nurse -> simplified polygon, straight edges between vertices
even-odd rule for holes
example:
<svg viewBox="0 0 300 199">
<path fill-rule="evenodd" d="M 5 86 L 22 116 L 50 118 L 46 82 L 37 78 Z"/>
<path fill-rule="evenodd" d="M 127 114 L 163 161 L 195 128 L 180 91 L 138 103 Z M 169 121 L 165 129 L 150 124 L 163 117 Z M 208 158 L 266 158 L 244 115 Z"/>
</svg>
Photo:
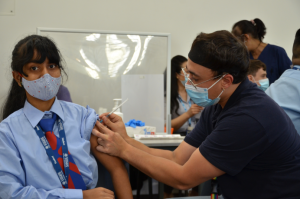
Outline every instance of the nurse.
<svg viewBox="0 0 300 199">
<path fill-rule="evenodd" d="M 181 55 L 177 55 L 171 59 L 171 114 L 172 118 L 171 123 L 171 127 L 175 129 L 173 134 L 179 134 L 182 136 L 186 136 L 194 128 L 196 124 L 199 120 L 201 112 L 203 108 L 194 103 L 189 96 L 185 88 L 185 84 L 187 81 L 186 72 L 187 58 Z M 169 198 L 173 197 L 172 191 L 173 189 L 172 187 L 165 185 L 164 190 L 164 198 Z M 197 187 L 191 192 L 195 194 L 198 187 Z"/>
<path fill-rule="evenodd" d="M 215 177 L 216 177 L 224 198 L 262 199 L 277 198 L 288 198 L 293 199 L 299 197 L 300 189 L 296 185 L 300 184 L 300 137 L 297 133 L 290 119 L 276 103 L 254 84 L 248 80 L 247 75 L 249 63 L 249 55 L 246 46 L 228 31 L 218 31 L 210 34 L 201 33 L 195 38 L 188 56 L 187 69 L 190 75 L 185 87 L 188 93 L 194 102 L 205 107 L 199 121 L 193 131 L 187 135 L 183 141 L 174 152 L 165 150 L 152 149 L 127 136 L 124 124 L 119 116 L 112 115 L 108 118 L 101 116 L 104 120 L 104 125 L 98 124 L 99 130 L 93 130 L 93 134 L 99 137 L 97 150 L 122 158 L 149 176 L 159 181 L 179 189 L 188 189 Z"/>
<path fill-rule="evenodd" d="M 0 199 L 52 199 L 56 198 L 75 199 L 115 199 L 113 192 L 102 187 L 95 188 L 98 178 L 98 169 L 94 156 L 106 167 L 111 174 L 118 199 L 133 198 L 126 169 L 121 160 L 96 151 L 97 142 L 96 137 L 90 135 L 97 120 L 97 116 L 94 110 L 89 107 L 85 108 L 76 104 L 58 100 L 56 96 L 62 80 L 64 69 L 60 52 L 52 41 L 46 37 L 35 35 L 30 35 L 19 41 L 13 50 L 11 66 L 13 78 L 9 93 L 3 111 L 3 120 L 0 124 Z"/>
<path fill-rule="evenodd" d="M 266 69 L 266 65 L 262 62 L 259 60 L 250 60 L 250 62 L 248 72 L 248 78 L 251 82 L 256 83 L 259 88 L 264 91 L 269 87 L 269 80 L 267 77 Z"/>
<path fill-rule="evenodd" d="M 266 64 L 267 70 L 267 76 L 269 79 L 270 84 L 276 81 L 286 69 L 290 69 L 291 61 L 288 57 L 286 51 L 281 47 L 263 42 L 264 37 L 266 33 L 266 28 L 264 24 L 260 19 L 257 18 L 253 20 L 242 20 L 235 23 L 232 28 L 232 32 L 235 36 L 243 41 L 247 47 L 250 53 L 250 59 L 257 59 L 261 61 Z"/>
<path fill-rule="evenodd" d="M 171 59 L 171 112 L 172 114 L 171 127 L 174 128 L 174 134 L 179 134 L 183 136 L 190 132 L 195 126 L 200 117 L 200 113 L 203 109 L 203 108 L 194 103 L 189 96 L 185 88 L 185 84 L 187 80 L 186 75 L 186 69 L 187 59 L 181 55 L 177 55 Z"/>
<path fill-rule="evenodd" d="M 270 87 L 266 90 L 266 94 L 270 96 L 280 107 L 282 107 L 289 117 L 291 118 L 298 133 L 300 136 L 300 107 L 298 102 L 300 101 L 300 29 L 298 29 L 296 33 L 294 42 L 292 47 L 293 54 L 292 58 L 293 68 L 285 71 L 283 75 Z"/>
</svg>

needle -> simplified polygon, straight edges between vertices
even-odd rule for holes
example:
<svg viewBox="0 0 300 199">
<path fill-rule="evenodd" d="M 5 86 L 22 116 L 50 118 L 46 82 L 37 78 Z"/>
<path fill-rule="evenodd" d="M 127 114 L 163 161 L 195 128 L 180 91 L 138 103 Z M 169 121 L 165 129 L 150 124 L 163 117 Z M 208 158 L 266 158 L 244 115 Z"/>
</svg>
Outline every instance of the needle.
<svg viewBox="0 0 300 199">
<path fill-rule="evenodd" d="M 128 98 L 127 99 L 114 109 L 107 115 L 105 116 L 108 117 L 119 108 L 126 102 L 127 102 Z M 104 121 L 99 119 L 99 118 L 97 120 L 101 123 Z"/>
</svg>

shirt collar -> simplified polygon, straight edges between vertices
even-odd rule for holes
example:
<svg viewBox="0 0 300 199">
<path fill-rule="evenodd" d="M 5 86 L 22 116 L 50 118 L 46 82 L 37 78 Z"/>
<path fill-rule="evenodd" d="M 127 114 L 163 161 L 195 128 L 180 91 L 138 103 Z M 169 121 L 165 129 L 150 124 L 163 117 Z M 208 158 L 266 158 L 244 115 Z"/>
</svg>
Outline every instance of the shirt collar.
<svg viewBox="0 0 300 199">
<path fill-rule="evenodd" d="M 38 124 L 43 117 L 45 113 L 39 110 L 33 106 L 26 100 L 23 110 L 25 115 L 29 121 L 33 128 Z M 62 108 L 58 99 L 56 98 L 50 110 L 50 112 L 56 113 L 64 122 L 64 116 Z"/>
<path fill-rule="evenodd" d="M 187 103 L 191 100 L 189 95 L 187 93 L 187 102 L 186 100 Z M 180 95 L 179 93 L 178 96 L 181 100 L 185 102 Z"/>
<path fill-rule="evenodd" d="M 234 92 L 230 97 L 225 106 L 223 112 L 226 108 L 227 109 L 234 105 L 236 101 L 237 100 L 239 99 L 241 94 L 242 94 L 242 92 L 249 88 L 251 86 L 255 87 L 257 85 L 249 81 L 249 80 L 246 76 L 245 80 L 243 80 Z"/>
<path fill-rule="evenodd" d="M 300 70 L 300 65 L 295 65 L 294 64 L 293 69 L 298 70 Z"/>
</svg>

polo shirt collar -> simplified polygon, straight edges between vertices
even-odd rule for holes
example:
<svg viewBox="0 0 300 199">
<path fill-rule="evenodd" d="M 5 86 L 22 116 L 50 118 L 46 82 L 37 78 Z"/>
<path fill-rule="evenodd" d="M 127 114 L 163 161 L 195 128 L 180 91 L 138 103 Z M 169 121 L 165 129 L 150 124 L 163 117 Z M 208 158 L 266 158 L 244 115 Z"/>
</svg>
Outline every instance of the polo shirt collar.
<svg viewBox="0 0 300 199">
<path fill-rule="evenodd" d="M 245 80 L 243 80 L 234 92 L 230 97 L 225 106 L 223 110 L 225 110 L 231 107 L 235 104 L 236 100 L 239 99 L 240 94 L 245 90 L 251 86 L 252 82 L 251 83 L 247 77 L 246 76 Z"/>
<path fill-rule="evenodd" d="M 64 116 L 62 108 L 58 99 L 56 98 L 50 110 L 51 111 L 47 111 L 43 112 L 39 110 L 33 106 L 26 100 L 25 103 L 23 110 L 24 113 L 28 120 L 32 126 L 34 128 L 40 121 L 44 116 L 46 112 L 52 112 L 56 114 L 64 121 Z"/>
</svg>

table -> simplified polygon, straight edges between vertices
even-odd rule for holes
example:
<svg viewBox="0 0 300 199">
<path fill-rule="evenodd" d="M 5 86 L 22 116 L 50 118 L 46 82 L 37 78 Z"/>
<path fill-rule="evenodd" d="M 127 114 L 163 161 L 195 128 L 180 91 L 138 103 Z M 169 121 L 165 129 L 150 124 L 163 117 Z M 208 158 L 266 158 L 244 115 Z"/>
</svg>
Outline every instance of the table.
<svg viewBox="0 0 300 199">
<path fill-rule="evenodd" d="M 136 140 L 144 144 L 149 147 L 154 148 L 163 148 L 167 147 L 167 148 L 171 147 L 174 151 L 184 139 L 169 139 L 167 140 Z"/>
</svg>

